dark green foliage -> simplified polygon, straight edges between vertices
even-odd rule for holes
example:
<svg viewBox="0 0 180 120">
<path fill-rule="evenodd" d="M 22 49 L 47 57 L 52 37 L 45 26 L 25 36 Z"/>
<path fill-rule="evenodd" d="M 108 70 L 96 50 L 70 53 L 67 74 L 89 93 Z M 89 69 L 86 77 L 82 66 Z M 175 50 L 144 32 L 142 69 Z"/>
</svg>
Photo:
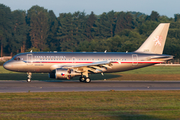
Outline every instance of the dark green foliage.
<svg viewBox="0 0 180 120">
<path fill-rule="evenodd" d="M 121 12 L 119 14 L 118 12 L 117 18 L 115 32 L 117 34 L 123 30 L 126 29 L 134 29 L 135 28 L 134 24 L 135 24 L 132 14 L 128 12 L 127 13 Z"/>
<path fill-rule="evenodd" d="M 1 52 L 1 56 L 3 56 L 2 50 L 3 51 L 6 46 L 6 49 L 10 48 L 8 46 L 7 48 L 8 42 L 10 42 L 12 40 L 13 26 L 13 22 L 11 21 L 12 17 L 10 8 L 2 4 L 0 4 L 0 40 Z M 4 50 L 7 51 L 9 50 Z"/>
<path fill-rule="evenodd" d="M 32 47 L 39 48 L 41 50 L 42 50 L 46 49 L 47 45 L 47 41 L 46 41 L 48 36 L 49 26 L 48 20 L 49 18 L 47 10 L 42 7 L 36 6 L 34 6 L 29 9 L 31 10 L 28 10 L 27 18 L 29 22 L 30 29 L 29 34 L 32 45 Z"/>
<path fill-rule="evenodd" d="M 0 39 L 1 55 L 9 55 L 12 51 L 13 55 L 19 52 L 29 51 L 32 49 L 35 51 L 67 51 L 71 52 L 74 51 L 80 52 L 85 51 L 94 52 L 92 51 L 103 52 L 106 50 L 109 52 L 116 52 L 135 51 L 153 31 L 157 27 L 159 23 L 171 23 L 169 31 L 167 38 L 167 42 L 164 49 L 164 53 L 167 54 L 173 55 L 177 58 L 180 58 L 180 18 L 180 14 L 175 14 L 175 18 L 169 18 L 166 16 L 160 16 L 158 12 L 154 11 L 149 15 L 137 12 L 117 12 L 111 11 L 102 13 L 102 14 L 97 16 L 92 11 L 90 15 L 88 15 L 84 12 L 79 11 L 72 13 L 62 13 L 57 17 L 52 10 L 48 10 L 42 7 L 36 5 L 31 7 L 27 12 L 20 10 L 11 11 L 10 8 L 0 3 Z"/>
<path fill-rule="evenodd" d="M 86 23 L 85 34 L 88 39 L 93 39 L 94 38 L 96 33 L 95 34 L 96 30 L 95 28 L 96 26 L 95 22 L 97 18 L 96 17 L 94 13 L 92 11 L 91 13 L 88 17 Z"/>
<path fill-rule="evenodd" d="M 51 9 L 49 12 L 49 28 L 47 40 L 47 43 L 49 47 L 49 49 L 54 51 L 58 49 L 58 47 L 59 47 L 57 43 L 58 43 L 58 41 L 56 37 L 57 32 L 59 24 L 57 19 L 53 11 Z"/>
<path fill-rule="evenodd" d="M 138 28 L 140 34 L 143 35 L 147 36 L 147 38 L 158 25 L 159 23 L 158 22 L 150 21 L 145 21 L 145 22 L 141 24 Z"/>
<path fill-rule="evenodd" d="M 97 38 L 102 39 L 112 37 L 114 36 L 115 22 L 115 12 L 113 11 L 111 11 L 107 13 L 104 12 L 104 13 L 100 15 L 100 17 L 96 22 L 97 26 L 96 35 L 98 35 Z"/>
<path fill-rule="evenodd" d="M 175 17 L 174 21 L 176 22 L 180 22 L 180 14 L 176 14 L 174 15 Z"/>
<path fill-rule="evenodd" d="M 148 20 L 154 21 L 158 21 L 160 16 L 159 13 L 155 12 L 157 11 L 152 11 L 151 15 L 146 18 Z"/>
<path fill-rule="evenodd" d="M 8 48 L 9 47 L 11 52 L 12 50 L 13 52 L 18 51 L 21 49 L 21 52 L 24 44 L 25 46 L 26 42 L 27 36 L 29 29 L 28 25 L 26 23 L 26 18 L 25 20 L 26 14 L 26 12 L 25 11 L 17 10 L 12 12 L 13 26 L 13 40 L 12 38 L 10 42 L 9 40 Z"/>
</svg>

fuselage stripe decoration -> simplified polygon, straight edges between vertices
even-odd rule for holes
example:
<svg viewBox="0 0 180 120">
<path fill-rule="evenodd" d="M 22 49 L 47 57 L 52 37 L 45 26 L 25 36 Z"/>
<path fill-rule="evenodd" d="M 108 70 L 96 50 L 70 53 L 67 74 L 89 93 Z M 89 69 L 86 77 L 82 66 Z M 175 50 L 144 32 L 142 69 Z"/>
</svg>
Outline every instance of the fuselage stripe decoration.
<svg viewBox="0 0 180 120">
<path fill-rule="evenodd" d="M 61 61 L 53 61 L 55 62 L 49 61 L 31 61 L 33 62 L 27 61 L 23 61 L 26 63 L 95 63 L 93 62 L 78 62 L 72 61 L 74 62 L 68 61 L 69 62 Z M 162 63 L 162 61 L 127 61 L 125 62 L 111 62 L 114 63 L 119 63 L 117 64 L 122 63 L 120 64 L 125 63 L 139 63 L 144 64 L 142 63 L 146 64 L 150 63 L 148 64 L 153 64 Z"/>
</svg>

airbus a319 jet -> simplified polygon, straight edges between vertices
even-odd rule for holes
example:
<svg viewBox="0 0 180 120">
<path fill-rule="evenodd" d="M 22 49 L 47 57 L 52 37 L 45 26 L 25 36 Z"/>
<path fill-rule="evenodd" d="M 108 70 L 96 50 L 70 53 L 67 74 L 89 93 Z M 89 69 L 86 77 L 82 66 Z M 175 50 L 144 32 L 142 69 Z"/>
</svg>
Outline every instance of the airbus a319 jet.
<svg viewBox="0 0 180 120">
<path fill-rule="evenodd" d="M 60 79 L 64 79 L 68 80 L 76 76 L 80 76 L 79 81 L 81 82 L 90 83 L 91 79 L 89 78 L 89 74 L 104 73 L 108 73 L 125 71 L 144 67 L 160 63 L 173 59 L 173 56 L 163 54 L 162 55 L 170 23 L 161 23 L 145 41 L 140 47 L 140 48 L 133 52 L 36 52 L 22 53 L 15 55 L 12 59 L 8 61 L 3 65 L 5 69 L 12 71 L 21 72 L 27 72 L 28 75 L 27 82 L 31 82 L 31 77 L 32 73 L 49 73 L 50 78 Z"/>
</svg>

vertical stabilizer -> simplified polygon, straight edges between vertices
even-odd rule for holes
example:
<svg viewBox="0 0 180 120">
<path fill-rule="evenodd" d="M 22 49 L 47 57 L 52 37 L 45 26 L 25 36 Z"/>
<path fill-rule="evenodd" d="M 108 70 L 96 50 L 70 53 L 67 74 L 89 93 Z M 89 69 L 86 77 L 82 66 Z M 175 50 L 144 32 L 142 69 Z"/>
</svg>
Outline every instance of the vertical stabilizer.
<svg viewBox="0 0 180 120">
<path fill-rule="evenodd" d="M 139 49 L 134 52 L 138 52 L 151 53 L 159 54 L 162 54 L 163 52 L 164 47 L 167 35 L 167 34 L 169 27 L 170 23 L 162 23 L 158 25 L 158 26 L 153 32 L 140 47 Z"/>
</svg>

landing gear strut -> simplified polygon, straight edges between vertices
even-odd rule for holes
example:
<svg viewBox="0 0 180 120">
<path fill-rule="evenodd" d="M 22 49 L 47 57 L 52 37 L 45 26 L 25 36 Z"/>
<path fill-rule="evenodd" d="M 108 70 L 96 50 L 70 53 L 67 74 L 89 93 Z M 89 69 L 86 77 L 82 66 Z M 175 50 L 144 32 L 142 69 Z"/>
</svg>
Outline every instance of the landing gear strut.
<svg viewBox="0 0 180 120">
<path fill-rule="evenodd" d="M 81 73 L 81 77 L 79 79 L 80 82 L 90 83 L 91 81 L 91 80 L 88 75 L 88 71 L 84 72 Z"/>
<path fill-rule="evenodd" d="M 27 77 L 27 82 L 31 82 L 31 78 L 32 74 L 31 72 L 27 72 L 28 77 L 27 75 L 28 79 Z"/>
<path fill-rule="evenodd" d="M 91 78 L 90 80 L 88 73 L 88 70 L 82 74 L 86 76 L 85 81 L 85 83 L 90 83 L 91 82 Z"/>
</svg>

